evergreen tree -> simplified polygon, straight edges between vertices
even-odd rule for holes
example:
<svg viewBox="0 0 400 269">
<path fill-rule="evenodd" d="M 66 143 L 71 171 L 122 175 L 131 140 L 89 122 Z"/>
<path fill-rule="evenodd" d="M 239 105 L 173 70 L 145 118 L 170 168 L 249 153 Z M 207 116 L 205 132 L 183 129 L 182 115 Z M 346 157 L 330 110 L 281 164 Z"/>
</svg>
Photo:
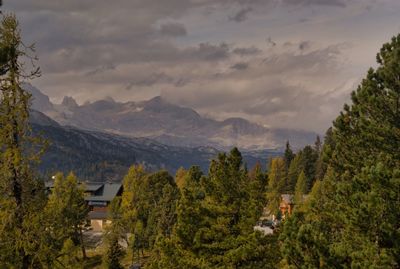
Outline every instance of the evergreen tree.
<svg viewBox="0 0 400 269">
<path fill-rule="evenodd" d="M 307 191 L 306 178 L 304 172 L 300 172 L 302 173 L 300 174 L 296 184 L 294 198 L 294 202 L 297 207 L 301 205 L 303 202 L 303 197 L 306 193 Z"/>
<path fill-rule="evenodd" d="M 284 158 L 286 170 L 288 171 L 289 168 L 292 160 L 294 159 L 295 155 L 292 150 L 290 144 L 288 140 L 286 143 L 286 146 L 284 154 Z"/>
<path fill-rule="evenodd" d="M 60 173 L 55 176 L 53 188 L 51 190 L 46 207 L 44 211 L 47 221 L 48 232 L 53 246 L 53 250 L 60 250 L 64 247 L 66 240 L 72 240 L 75 246 L 81 247 L 83 258 L 86 258 L 85 246 L 83 240 L 82 229 L 86 221 L 86 218 L 89 210 L 84 199 L 84 187 L 78 183 L 77 179 L 73 173 L 70 173 L 66 178 Z M 55 260 L 61 256 L 54 251 Z"/>
<path fill-rule="evenodd" d="M 312 147 L 308 145 L 308 146 L 304 147 L 298 154 L 300 155 L 301 161 L 301 168 L 305 174 L 306 178 L 307 192 L 310 191 L 315 181 L 316 169 L 316 165 L 318 158 L 318 154 L 316 150 Z"/>
<path fill-rule="evenodd" d="M 299 154 L 297 154 L 291 163 L 288 171 L 285 189 L 286 192 L 290 193 L 294 193 L 297 180 L 303 168 L 302 163 L 301 155 Z"/>
<path fill-rule="evenodd" d="M 126 232 L 130 232 L 131 236 L 129 240 L 129 245 L 132 252 L 132 262 L 133 264 L 135 254 L 140 261 L 140 251 L 143 252 L 147 245 L 147 241 L 145 237 L 144 227 L 145 217 L 147 213 L 144 210 L 143 204 L 145 200 L 145 195 L 143 186 L 148 175 L 145 170 L 143 165 L 134 165 L 129 170 L 123 181 L 123 191 L 121 199 L 121 205 L 123 213 L 123 221 Z"/>
<path fill-rule="evenodd" d="M 37 153 L 38 146 L 32 146 L 33 138 L 29 136 L 29 127 L 28 123 L 30 94 L 23 90 L 21 80 L 25 78 L 31 78 L 40 74 L 38 69 L 26 74 L 23 68 L 23 59 L 30 56 L 26 53 L 34 47 L 27 48 L 23 45 L 17 20 L 14 15 L 3 15 L 0 27 L 0 109 L 0 217 L 1 221 L 0 226 L 0 267 L 11 268 L 28 268 L 34 266 L 39 267 L 40 253 L 36 250 L 41 249 L 41 241 L 36 236 L 44 233 L 44 227 L 40 226 L 41 213 L 45 203 L 43 182 L 37 179 L 32 169 Z"/>
<path fill-rule="evenodd" d="M 179 196 L 179 190 L 173 178 L 165 171 L 161 171 L 151 174 L 145 172 L 144 167 L 140 165 L 131 167 L 123 182 L 124 192 L 121 199 L 122 225 L 121 229 L 126 233 L 129 232 L 131 236 L 128 241 L 130 249 L 132 252 L 132 264 L 136 256 L 139 261 L 145 250 L 152 251 L 158 240 L 162 240 L 166 237 L 170 237 L 176 220 L 176 207 Z"/>
<path fill-rule="evenodd" d="M 161 171 L 149 175 L 145 182 L 144 191 L 146 194 L 145 203 L 148 207 L 147 215 L 144 222 L 144 228 L 145 236 L 147 239 L 149 249 L 152 249 L 158 237 L 163 236 L 161 237 L 169 236 L 176 219 L 176 204 L 179 198 L 179 191 L 173 178 L 167 171 Z"/>
<path fill-rule="evenodd" d="M 332 153 L 335 148 L 335 143 L 333 139 L 333 133 L 332 128 L 329 128 L 326 132 L 324 139 L 324 143 L 318 159 L 316 165 L 316 175 L 315 173 L 316 180 L 322 180 L 324 177 L 328 167 L 328 165 L 332 157 Z"/>
<path fill-rule="evenodd" d="M 64 243 L 59 257 L 52 267 L 59 268 L 74 269 L 83 268 L 82 262 L 76 257 L 78 257 L 79 247 L 75 245 L 73 241 L 71 239 L 67 239 Z"/>
<path fill-rule="evenodd" d="M 121 197 L 117 197 L 111 202 L 110 207 L 109 218 L 111 221 L 111 225 L 107 227 L 104 236 L 107 247 L 107 250 L 103 260 L 104 265 L 109 269 L 122 269 L 121 260 L 125 256 L 125 252 L 119 243 L 122 241 L 127 241 L 125 229 L 123 219 L 123 210 L 121 206 Z"/>
<path fill-rule="evenodd" d="M 352 106 L 345 105 L 344 110 L 334 123 L 332 139 L 334 146 L 329 164 L 331 166 L 322 182 L 317 185 L 319 189 L 308 203 L 302 221 L 285 232 L 283 253 L 289 265 L 306 268 L 324 267 L 329 268 L 398 268 L 400 264 L 400 237 L 398 221 L 400 217 L 400 176 L 399 172 L 400 154 L 398 150 L 400 143 L 400 112 L 399 108 L 400 84 L 398 77 L 400 70 L 400 34 L 389 43 L 384 45 L 377 57 L 379 66 L 376 70 L 370 69 L 366 77 L 356 91 L 352 93 Z M 298 253 L 299 259 L 292 259 L 288 253 Z M 290 229 L 293 233 L 289 234 Z"/>
<path fill-rule="evenodd" d="M 280 158 L 274 158 L 271 163 L 271 167 L 268 175 L 268 179 L 267 198 L 268 208 L 272 214 L 276 214 L 279 210 L 279 206 L 281 201 L 281 195 L 285 186 L 285 164 L 284 159 Z"/>
<path fill-rule="evenodd" d="M 242 158 L 240 152 L 234 148 L 229 155 L 221 154 L 211 163 L 208 176 L 203 176 L 198 168 L 191 168 L 188 173 L 187 182 L 182 191 L 182 195 L 178 203 L 177 222 L 172 236 L 168 239 L 158 242 L 157 255 L 148 268 L 266 268 L 273 268 L 279 259 L 278 248 L 273 243 L 276 237 L 265 237 L 259 233 L 253 231 L 253 227 L 260 216 L 261 212 L 254 214 L 251 208 L 255 205 L 252 201 L 258 194 L 253 196 L 252 180 L 263 182 L 261 171 L 256 171 L 256 178 L 250 179 L 247 172 L 242 163 Z"/>
<path fill-rule="evenodd" d="M 177 171 L 175 176 L 175 180 L 176 184 L 181 191 L 183 189 L 186 179 L 187 175 L 187 171 L 182 167 L 180 167 Z"/>
<path fill-rule="evenodd" d="M 267 203 L 266 197 L 267 183 L 267 176 L 262 170 L 260 163 L 257 163 L 254 167 L 249 174 L 249 181 L 247 185 L 249 196 L 248 204 L 250 203 L 249 207 L 251 211 L 251 215 L 252 215 L 251 219 L 256 219 L 262 215 L 263 210 Z"/>
</svg>

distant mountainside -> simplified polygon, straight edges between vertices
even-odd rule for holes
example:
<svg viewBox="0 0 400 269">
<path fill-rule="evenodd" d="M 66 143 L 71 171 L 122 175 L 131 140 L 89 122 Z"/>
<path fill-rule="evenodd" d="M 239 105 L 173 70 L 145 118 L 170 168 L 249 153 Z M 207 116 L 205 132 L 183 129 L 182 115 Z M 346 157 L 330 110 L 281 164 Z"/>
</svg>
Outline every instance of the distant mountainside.
<svg viewBox="0 0 400 269">
<path fill-rule="evenodd" d="M 286 129 L 277 129 L 269 128 L 253 123 L 241 118 L 232 118 L 221 121 L 205 118 L 192 109 L 171 104 L 159 96 L 147 101 L 119 103 L 110 98 L 82 105 L 78 105 L 72 97 L 65 97 L 60 105 L 51 103 L 48 97 L 31 85 L 26 85 L 26 89 L 33 94 L 33 108 L 45 114 L 63 126 L 72 126 L 87 130 L 117 134 L 130 137 L 145 137 L 170 146 L 201 147 L 211 147 L 226 150 L 234 146 L 248 150 L 257 150 L 282 148 L 288 139 L 295 149 L 314 142 L 316 134 L 312 132 Z"/>
<path fill-rule="evenodd" d="M 173 174 L 180 166 L 188 168 L 192 165 L 198 165 L 207 173 L 210 160 L 218 155 L 218 150 L 210 147 L 198 147 L 194 148 L 170 146 L 165 145 L 147 138 L 130 138 L 113 134 L 82 130 L 72 127 L 64 127 L 40 112 L 31 111 L 31 125 L 35 134 L 40 134 L 50 142 L 50 146 L 44 155 L 40 167 L 40 172 L 49 177 L 58 171 L 66 173 L 73 171 L 82 179 L 92 181 L 121 181 L 131 165 L 140 163 L 145 165 L 150 170 L 166 169 Z M 265 165 L 269 157 L 281 155 L 281 152 L 274 150 L 243 152 L 244 159 L 250 168 L 258 162 Z"/>
</svg>

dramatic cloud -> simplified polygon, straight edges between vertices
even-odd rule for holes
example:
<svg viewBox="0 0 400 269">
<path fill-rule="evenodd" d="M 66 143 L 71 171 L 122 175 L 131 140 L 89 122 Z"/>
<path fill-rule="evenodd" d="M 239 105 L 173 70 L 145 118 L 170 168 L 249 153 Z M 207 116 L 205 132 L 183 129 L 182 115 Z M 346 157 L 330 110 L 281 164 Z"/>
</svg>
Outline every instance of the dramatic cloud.
<svg viewBox="0 0 400 269">
<path fill-rule="evenodd" d="M 244 117 L 269 126 L 306 129 L 322 132 L 331 122 L 365 73 L 369 66 L 374 65 L 375 55 L 381 45 L 400 30 L 399 12 L 400 2 L 393 0 L 148 0 L 121 0 L 116 3 L 104 0 L 5 0 L 3 11 L 15 11 L 20 21 L 25 43 L 35 42 L 43 74 L 41 78 L 32 82 L 55 101 L 60 102 L 64 95 L 74 96 L 80 103 L 110 96 L 120 101 L 148 99 L 161 94 L 171 102 L 195 108 L 204 114 L 221 119 L 232 116 Z"/>
</svg>

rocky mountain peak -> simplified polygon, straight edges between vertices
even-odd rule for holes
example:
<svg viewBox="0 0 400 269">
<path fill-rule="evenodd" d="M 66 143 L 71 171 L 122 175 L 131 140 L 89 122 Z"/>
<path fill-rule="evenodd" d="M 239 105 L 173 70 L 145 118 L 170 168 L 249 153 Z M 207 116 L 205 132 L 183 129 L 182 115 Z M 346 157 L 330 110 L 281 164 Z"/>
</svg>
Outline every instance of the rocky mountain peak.
<svg viewBox="0 0 400 269">
<path fill-rule="evenodd" d="M 73 97 L 65 96 L 63 99 L 63 100 L 61 104 L 66 107 L 70 108 L 74 108 L 78 107 L 78 105 Z"/>
</svg>

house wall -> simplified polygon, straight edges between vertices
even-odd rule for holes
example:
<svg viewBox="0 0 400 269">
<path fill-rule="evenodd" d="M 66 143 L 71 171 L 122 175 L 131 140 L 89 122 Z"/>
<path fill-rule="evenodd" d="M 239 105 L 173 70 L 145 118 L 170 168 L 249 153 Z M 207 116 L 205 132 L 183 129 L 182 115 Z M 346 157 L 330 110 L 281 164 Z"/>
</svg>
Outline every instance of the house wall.
<svg viewBox="0 0 400 269">
<path fill-rule="evenodd" d="M 97 232 L 101 232 L 108 226 L 112 223 L 110 220 L 96 219 L 92 219 L 91 222 L 91 226 L 93 230 L 93 231 Z"/>
<path fill-rule="evenodd" d="M 93 207 L 91 211 L 102 212 L 106 212 L 108 209 L 108 207 Z"/>
</svg>

